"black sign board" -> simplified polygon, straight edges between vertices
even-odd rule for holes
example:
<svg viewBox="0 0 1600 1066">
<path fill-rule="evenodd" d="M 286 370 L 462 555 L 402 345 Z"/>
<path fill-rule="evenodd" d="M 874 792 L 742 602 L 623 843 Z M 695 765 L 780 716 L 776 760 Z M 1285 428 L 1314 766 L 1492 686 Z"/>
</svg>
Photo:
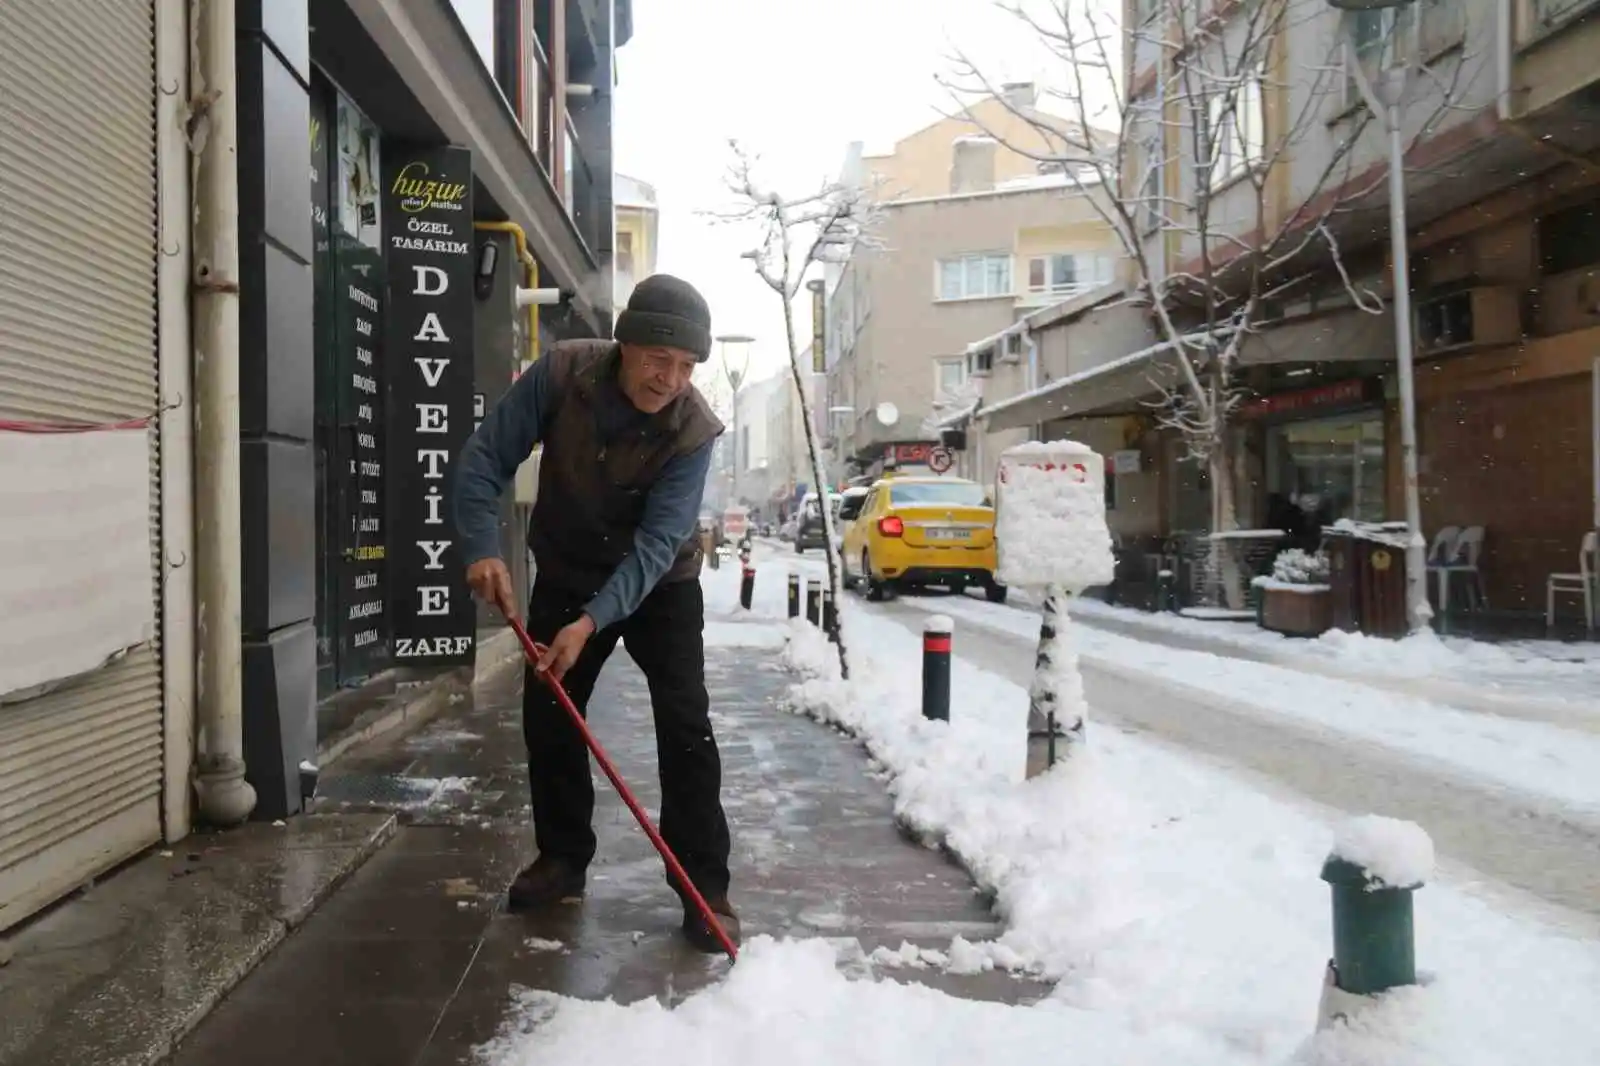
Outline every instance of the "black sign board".
<svg viewBox="0 0 1600 1066">
<path fill-rule="evenodd" d="M 340 629 L 340 673 L 346 678 L 371 676 L 385 659 L 385 558 L 387 554 L 384 505 L 386 456 L 383 401 L 387 362 L 382 314 L 383 272 L 380 253 L 350 238 L 339 238 L 336 254 L 336 293 L 339 429 L 338 454 L 344 464 L 340 481 L 343 528 L 339 531 L 343 560 L 339 577 Z"/>
<path fill-rule="evenodd" d="M 393 662 L 398 666 L 453 666 L 474 662 L 476 611 L 465 576 L 449 507 L 455 462 L 474 425 L 474 270 L 470 151 L 448 147 L 384 143 L 382 216 L 388 280 L 387 339 L 389 405 L 387 493 L 390 524 L 388 578 Z"/>
</svg>

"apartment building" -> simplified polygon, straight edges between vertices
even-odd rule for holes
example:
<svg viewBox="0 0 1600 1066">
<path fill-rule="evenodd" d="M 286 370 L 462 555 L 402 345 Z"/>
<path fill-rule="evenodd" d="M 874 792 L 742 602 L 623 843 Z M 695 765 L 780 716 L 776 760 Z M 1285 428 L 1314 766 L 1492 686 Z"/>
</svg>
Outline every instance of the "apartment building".
<svg viewBox="0 0 1600 1066">
<path fill-rule="evenodd" d="M 1315 519 L 1401 520 L 1403 505 L 1389 256 L 1387 141 L 1380 123 L 1368 122 L 1355 81 L 1339 63 L 1342 45 L 1374 77 L 1417 54 L 1429 72 L 1412 89 L 1403 124 L 1423 530 L 1430 539 L 1447 526 L 1486 528 L 1480 568 L 1493 615 L 1542 619 L 1548 573 L 1577 570 L 1581 537 L 1598 524 L 1600 293 L 1600 170 L 1588 159 L 1600 141 L 1592 57 L 1600 35 L 1588 2 L 1436 0 L 1399 11 L 1340 15 L 1314 4 L 1290 3 L 1275 33 L 1250 52 L 1245 8 L 1210 13 L 1217 50 L 1253 58 L 1215 131 L 1223 146 L 1208 167 L 1195 165 L 1190 116 L 1218 111 L 1182 90 L 1219 77 L 1183 79 L 1183 63 L 1216 63 L 1183 22 L 1195 9 L 1141 1 L 1126 5 L 1130 156 L 1121 195 L 1139 208 L 1139 239 L 1155 279 L 1201 275 L 1206 264 L 1194 207 L 1208 201 L 1213 270 L 1240 269 L 1256 253 L 1304 247 L 1265 280 L 1277 291 L 1259 304 L 1238 349 L 1237 400 L 1229 431 L 1240 528 L 1261 525 L 1284 500 L 1303 500 Z M 1030 335 L 1044 350 L 1044 385 L 1001 399 L 992 390 L 979 419 L 989 430 L 1030 426 L 1047 436 L 1073 435 L 1122 454 L 1115 494 L 1139 501 L 1112 521 L 1130 544 L 1210 531 L 1212 515 L 1209 472 L 1183 460 L 1184 444 L 1154 418 L 1162 387 L 1175 384 L 1176 360 L 1150 322 L 1149 307 L 1104 299 L 1065 306 Z M 1168 307 L 1187 328 L 1198 328 L 1197 307 L 1169 298 Z M 1096 333 L 1123 336 L 1120 344 L 1089 343 Z"/>
<path fill-rule="evenodd" d="M 613 264 L 613 307 L 617 312 L 626 307 L 636 282 L 655 273 L 658 252 L 659 212 L 656 190 L 650 184 L 619 172 L 615 176 L 614 202 L 615 224 L 615 250 Z"/>
<path fill-rule="evenodd" d="M 0 273 L 0 496 L 29 513 L 8 524 L 0 655 L 0 932 L 150 846 L 182 840 L 198 820 L 219 827 L 295 816 L 304 806 L 300 766 L 384 692 L 471 677 L 478 619 L 440 502 L 449 466 L 484 409 L 552 339 L 610 333 L 608 274 L 612 251 L 610 131 L 614 52 L 632 35 L 629 0 L 336 0 L 195 4 L 180 0 L 7 0 L 1 61 L 0 177 L 7 222 Z M 514 291 L 531 283 L 571 294 L 552 306 L 518 307 Z M 519 568 L 521 535 L 506 521 L 507 560 Z"/>
<path fill-rule="evenodd" d="M 782 382 L 769 396 L 767 406 L 768 427 L 766 437 L 769 455 L 769 485 L 770 511 L 776 520 L 787 518 L 808 491 L 814 491 L 816 481 L 807 444 L 804 415 L 791 373 L 786 369 L 780 372 Z M 801 353 L 802 373 L 801 378 L 811 404 L 814 418 L 818 403 L 826 400 L 821 394 L 823 378 L 811 371 L 812 350 L 809 346 Z"/>
<path fill-rule="evenodd" d="M 853 149 L 845 171 L 873 184 L 882 200 L 882 220 L 873 241 L 828 275 L 825 335 L 829 446 L 845 458 L 846 474 L 858 478 L 874 477 L 888 467 L 927 468 L 941 417 L 971 401 L 976 386 L 966 353 L 970 343 L 1014 324 L 1021 314 L 1112 280 L 1116 264 L 1113 233 L 1083 193 L 1010 146 L 1025 146 L 1038 133 L 1013 110 L 1035 105 L 1037 91 L 1030 85 L 1007 86 L 1009 101 L 990 98 L 901 139 L 890 153 L 872 156 Z M 979 473 L 966 459 L 960 469 Z"/>
</svg>

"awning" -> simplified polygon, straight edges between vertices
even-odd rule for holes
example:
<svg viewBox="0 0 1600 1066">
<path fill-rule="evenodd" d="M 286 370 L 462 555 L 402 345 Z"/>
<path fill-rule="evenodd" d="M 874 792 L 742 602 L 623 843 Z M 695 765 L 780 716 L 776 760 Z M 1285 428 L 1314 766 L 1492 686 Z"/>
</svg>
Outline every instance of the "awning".
<svg viewBox="0 0 1600 1066">
<path fill-rule="evenodd" d="M 925 433 L 935 434 L 943 430 L 960 429 L 970 424 L 981 403 L 981 398 L 976 398 L 944 411 L 935 411 L 923 424 L 922 428 Z"/>
<path fill-rule="evenodd" d="M 349 7 L 447 139 L 472 150 L 474 173 L 507 216 L 527 233 L 533 251 L 552 276 L 546 282 L 574 292 L 574 308 L 603 336 L 610 317 L 610 287 L 591 283 L 600 270 L 590 250 L 585 246 L 510 107 L 479 58 L 478 53 L 447 0 L 345 0 Z"/>
<path fill-rule="evenodd" d="M 1142 401 L 1166 388 L 1177 387 L 1182 381 L 1176 352 L 1170 343 L 1164 342 L 1069 376 L 1051 381 L 1031 391 L 981 408 L 978 413 L 988 431 L 1026 427 L 1049 420 L 1142 410 Z"/>
<path fill-rule="evenodd" d="M 1178 358 L 1171 345 L 1164 342 L 1053 381 L 1032 391 L 981 407 L 978 414 L 990 431 L 1029 426 L 1049 420 L 1097 415 L 1138 413 L 1147 409 L 1144 403 L 1163 391 L 1186 387 Z M 1394 357 L 1392 310 L 1377 314 L 1351 310 L 1290 320 L 1252 333 L 1241 341 L 1237 358 L 1240 366 L 1286 363 L 1392 361 Z M 1194 341 L 1202 340 L 1203 334 L 1192 334 Z"/>
</svg>

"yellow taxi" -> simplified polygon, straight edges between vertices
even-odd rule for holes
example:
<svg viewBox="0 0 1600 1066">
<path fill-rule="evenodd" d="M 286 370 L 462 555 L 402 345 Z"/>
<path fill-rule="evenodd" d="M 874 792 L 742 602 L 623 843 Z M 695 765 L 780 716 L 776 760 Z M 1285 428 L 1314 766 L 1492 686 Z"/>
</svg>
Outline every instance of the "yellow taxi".
<svg viewBox="0 0 1600 1066">
<path fill-rule="evenodd" d="M 906 587 L 940 585 L 959 592 L 970 586 L 982 586 L 989 601 L 1004 602 L 1007 590 L 996 582 L 995 513 L 981 485 L 968 479 L 947 476 L 897 476 L 875 482 L 843 537 L 844 580 L 848 586 L 863 590 L 869 599 L 881 600 Z"/>
</svg>

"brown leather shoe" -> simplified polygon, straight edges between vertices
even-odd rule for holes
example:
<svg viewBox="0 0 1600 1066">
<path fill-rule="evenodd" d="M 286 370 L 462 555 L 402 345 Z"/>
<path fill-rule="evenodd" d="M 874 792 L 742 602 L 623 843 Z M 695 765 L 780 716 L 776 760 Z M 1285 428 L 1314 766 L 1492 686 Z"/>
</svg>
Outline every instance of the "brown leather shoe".
<svg viewBox="0 0 1600 1066">
<path fill-rule="evenodd" d="M 586 872 L 557 856 L 541 856 L 519 874 L 508 890 L 508 909 L 518 911 L 546 908 L 561 903 L 578 901 L 585 891 Z"/>
<path fill-rule="evenodd" d="M 686 901 L 684 919 L 682 928 L 687 940 L 699 951 L 710 954 L 721 954 L 724 949 L 693 903 Z M 731 904 L 726 897 L 707 898 L 708 906 L 717 917 L 722 928 L 736 948 L 741 944 L 741 923 Z"/>
</svg>

